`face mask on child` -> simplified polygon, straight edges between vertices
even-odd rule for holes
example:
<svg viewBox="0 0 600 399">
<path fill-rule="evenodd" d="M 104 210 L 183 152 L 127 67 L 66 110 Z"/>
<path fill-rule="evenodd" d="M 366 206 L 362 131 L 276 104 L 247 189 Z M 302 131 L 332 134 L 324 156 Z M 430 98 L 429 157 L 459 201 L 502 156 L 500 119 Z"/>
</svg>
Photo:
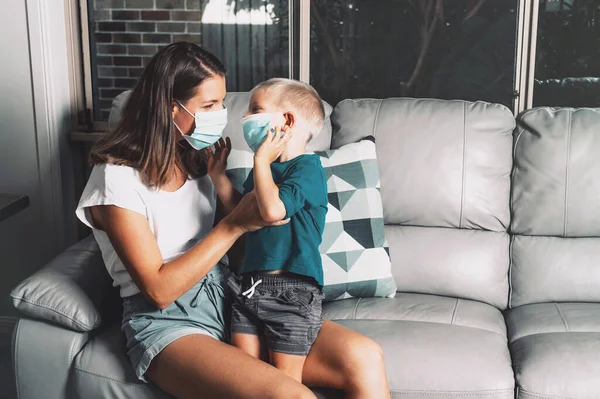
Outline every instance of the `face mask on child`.
<svg viewBox="0 0 600 399">
<path fill-rule="evenodd" d="M 279 119 L 279 125 L 283 124 L 285 121 L 282 114 L 272 113 L 259 113 L 244 117 L 242 120 L 242 126 L 245 140 L 252 151 L 256 152 L 267 136 L 269 130 L 274 131 L 274 126 L 278 125 L 277 119 Z"/>
<path fill-rule="evenodd" d="M 194 149 L 199 150 L 206 148 L 212 145 L 222 137 L 222 133 L 227 123 L 227 110 L 224 106 L 222 110 L 206 112 L 198 112 L 194 115 L 184 106 L 180 102 L 176 102 L 195 119 L 195 128 L 191 135 L 184 134 L 179 127 L 175 124 L 177 128 L 181 133 L 185 139 Z"/>
</svg>

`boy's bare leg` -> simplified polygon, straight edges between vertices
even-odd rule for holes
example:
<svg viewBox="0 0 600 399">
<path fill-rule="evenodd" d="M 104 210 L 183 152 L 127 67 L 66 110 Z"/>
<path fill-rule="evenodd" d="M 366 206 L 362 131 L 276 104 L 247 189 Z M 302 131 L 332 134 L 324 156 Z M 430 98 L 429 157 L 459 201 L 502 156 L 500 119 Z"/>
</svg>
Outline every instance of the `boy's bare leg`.
<svg viewBox="0 0 600 399">
<path fill-rule="evenodd" d="M 270 365 L 271 364 L 291 377 L 300 382 L 302 382 L 302 374 L 303 368 L 306 358 L 306 356 L 293 355 L 289 354 L 275 352 L 271 350 L 269 350 Z"/>
<path fill-rule="evenodd" d="M 236 347 L 240 349 L 246 353 L 258 359 L 262 358 L 261 353 L 261 339 L 257 335 L 238 333 L 233 333 L 231 337 L 231 344 Z"/>
</svg>

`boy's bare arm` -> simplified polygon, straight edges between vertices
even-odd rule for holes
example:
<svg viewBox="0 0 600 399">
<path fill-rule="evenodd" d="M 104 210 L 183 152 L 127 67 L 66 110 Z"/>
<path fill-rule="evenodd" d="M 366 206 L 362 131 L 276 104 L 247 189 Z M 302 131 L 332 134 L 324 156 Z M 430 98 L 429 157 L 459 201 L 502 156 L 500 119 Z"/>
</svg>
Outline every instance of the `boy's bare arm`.
<svg viewBox="0 0 600 399">
<path fill-rule="evenodd" d="M 265 158 L 255 157 L 254 168 L 254 183 L 256 196 L 258 205 L 262 218 L 266 221 L 278 221 L 283 219 L 286 213 L 286 209 L 284 204 L 279 197 L 279 189 L 273 180 L 270 166 L 271 162 Z"/>
<path fill-rule="evenodd" d="M 291 137 L 291 133 L 285 132 L 282 135 L 280 127 L 275 127 L 275 132 L 269 131 L 266 138 L 257 151 L 254 156 L 254 192 L 255 190 L 258 205 L 262 218 L 266 221 L 280 221 L 286 216 L 286 209 L 284 204 L 279 197 L 279 187 L 274 183 L 270 165 L 280 157 L 287 143 Z"/>
</svg>

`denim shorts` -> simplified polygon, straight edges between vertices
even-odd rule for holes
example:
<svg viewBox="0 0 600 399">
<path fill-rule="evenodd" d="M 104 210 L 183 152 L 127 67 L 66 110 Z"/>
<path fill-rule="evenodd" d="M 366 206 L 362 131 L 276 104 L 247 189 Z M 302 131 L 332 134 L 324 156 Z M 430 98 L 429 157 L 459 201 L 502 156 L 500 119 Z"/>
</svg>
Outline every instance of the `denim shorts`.
<svg viewBox="0 0 600 399">
<path fill-rule="evenodd" d="M 201 280 L 193 287 L 164 310 L 159 310 L 140 293 L 123 299 L 123 318 L 121 328 L 126 337 L 126 345 L 131 363 L 138 378 L 146 382 L 144 375 L 154 357 L 169 344 L 186 335 L 197 334 L 207 335 L 221 341 L 228 342 L 229 313 L 231 304 L 226 286 L 229 273 L 227 266 L 219 263 Z"/>
<path fill-rule="evenodd" d="M 236 285 L 229 279 L 229 285 L 234 292 L 235 298 L 232 305 L 231 322 L 231 334 L 238 333 L 264 336 L 268 348 L 275 352 L 294 355 L 307 355 L 318 334 L 323 322 L 322 315 L 322 302 L 323 296 L 320 288 L 313 280 L 292 274 L 269 274 L 260 272 L 245 274 L 242 279 L 241 284 Z"/>
</svg>

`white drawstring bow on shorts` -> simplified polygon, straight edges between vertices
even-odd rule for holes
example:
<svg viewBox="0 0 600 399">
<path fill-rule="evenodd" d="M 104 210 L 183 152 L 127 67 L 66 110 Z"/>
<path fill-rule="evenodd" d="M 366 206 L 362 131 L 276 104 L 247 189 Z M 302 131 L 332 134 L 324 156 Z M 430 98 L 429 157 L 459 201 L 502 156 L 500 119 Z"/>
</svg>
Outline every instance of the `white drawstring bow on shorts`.
<svg viewBox="0 0 600 399">
<path fill-rule="evenodd" d="M 257 281 L 255 283 L 253 277 L 251 277 L 251 282 L 252 284 L 250 288 L 241 294 L 249 299 L 254 295 L 256 287 L 262 283 L 262 279 L 260 279 Z"/>
</svg>

